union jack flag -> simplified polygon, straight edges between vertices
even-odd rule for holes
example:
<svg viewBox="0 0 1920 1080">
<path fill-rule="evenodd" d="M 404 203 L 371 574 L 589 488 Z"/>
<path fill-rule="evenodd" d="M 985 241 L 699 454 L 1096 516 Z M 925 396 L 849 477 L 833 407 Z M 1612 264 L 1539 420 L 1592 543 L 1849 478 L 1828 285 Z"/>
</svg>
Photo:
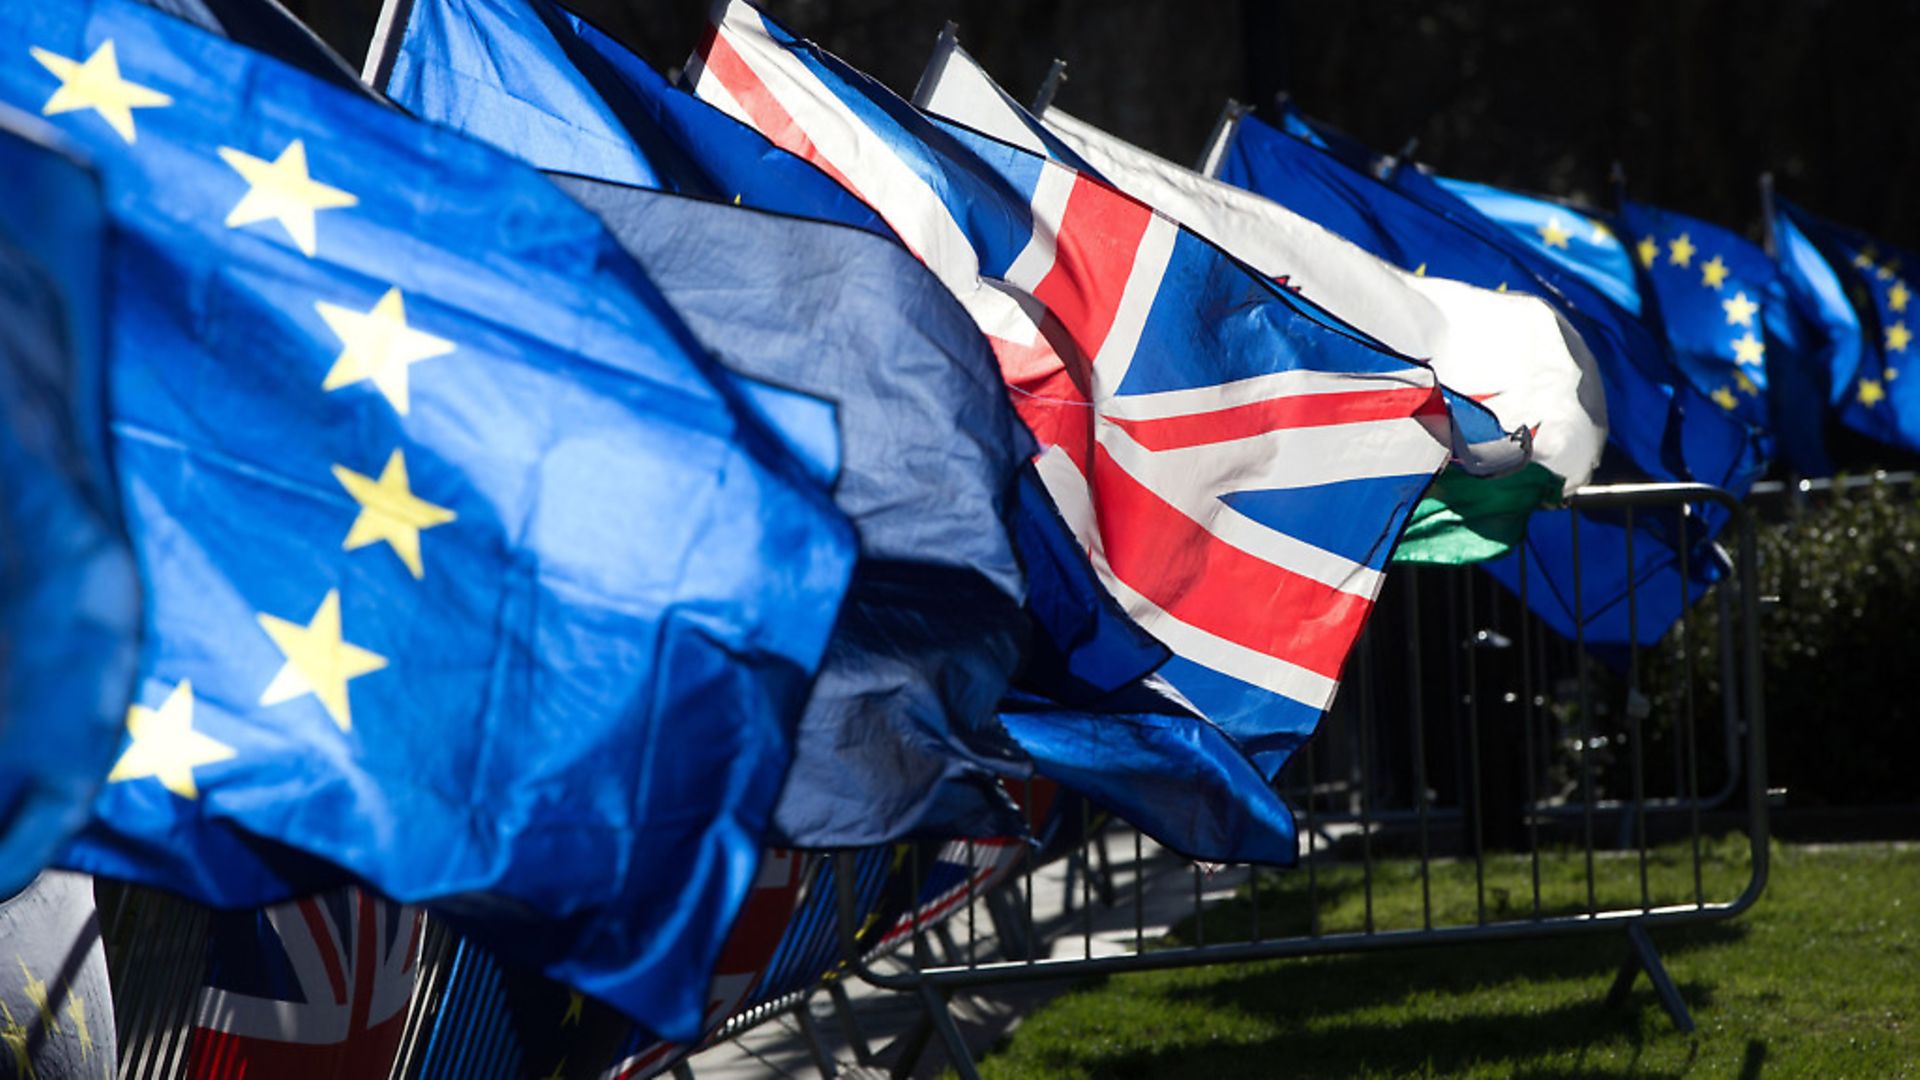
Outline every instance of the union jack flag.
<svg viewBox="0 0 1920 1080">
<path fill-rule="evenodd" d="M 198 1080 L 264 1079 L 313 1080 L 386 1076 L 393 1065 L 414 983 L 422 922 L 420 911 L 349 886 L 305 899 L 247 911 L 215 912 L 209 928 L 209 975 L 200 993 L 192 1041 L 190 1074 Z"/>
<path fill-rule="evenodd" d="M 1380 588 L 1384 564 L 1410 509 L 1461 444 L 1463 462 L 1493 473 L 1525 463 L 1524 437 L 1484 439 L 1492 421 L 1477 405 L 1448 398 L 1428 367 L 1386 350 L 1102 181 L 1020 148 L 928 119 L 877 83 L 776 25 L 743 0 L 721 0 L 687 77 L 698 95 L 823 169 L 872 206 L 966 305 L 993 344 L 1019 411 L 1045 447 L 1041 475 L 1107 585 L 1135 619 L 1175 651 L 1162 674 L 1272 775 L 1305 740 L 1336 693 L 1342 666 Z"/>
</svg>

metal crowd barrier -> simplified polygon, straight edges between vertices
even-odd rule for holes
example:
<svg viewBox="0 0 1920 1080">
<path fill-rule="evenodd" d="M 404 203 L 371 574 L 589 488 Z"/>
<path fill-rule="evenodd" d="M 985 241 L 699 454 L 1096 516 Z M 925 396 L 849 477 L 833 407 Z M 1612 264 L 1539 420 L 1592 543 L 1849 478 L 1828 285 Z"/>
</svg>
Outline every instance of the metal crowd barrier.
<svg viewBox="0 0 1920 1080">
<path fill-rule="evenodd" d="M 1678 1028 L 1693 1030 L 1685 1001 L 1663 966 L 1648 932 L 1733 918 L 1759 900 L 1767 881 L 1769 836 L 1753 526 L 1747 509 L 1721 489 L 1694 484 L 1642 484 L 1585 488 L 1571 500 L 1576 511 L 1633 525 L 1663 515 L 1727 515 L 1723 541 L 1733 545 L 1710 606 L 1689 605 L 1660 647 L 1628 645 L 1604 661 L 1546 631 L 1519 598 L 1470 569 L 1395 567 L 1334 711 L 1281 779 L 1301 826 L 1301 866 L 1249 874 L 1230 902 L 1244 923 L 1226 935 L 1205 916 L 1208 869 L 1195 866 L 1185 918 L 1148 917 L 1146 884 L 1154 875 L 1138 833 L 1087 834 L 1076 861 L 1089 869 L 1051 912 L 1036 914 L 1032 865 L 995 893 L 968 888 L 965 910 L 985 909 L 996 929 L 984 938 L 971 918 L 945 938 L 915 924 L 908 948 L 885 962 L 853 936 L 855 910 L 844 906 L 847 964 L 870 984 L 918 997 L 925 1016 L 894 1060 L 895 1075 L 907 1074 L 935 1035 L 962 1078 L 978 1074 L 949 1006 L 952 995 L 1012 984 L 1249 961 L 1497 941 L 1617 934 L 1626 952 L 1608 1000 L 1623 1000 L 1642 971 Z M 1095 892 L 1131 910 L 1132 932 L 1095 934 Z M 1470 905 L 1436 897 L 1436 883 L 1471 881 Z M 1636 579 L 1626 589 L 1627 610 L 1651 602 Z M 1743 844 L 1716 844 L 1709 834 L 1720 827 L 1743 835 Z M 1570 606 L 1579 617 L 1582 591 L 1576 574 Z"/>
<path fill-rule="evenodd" d="M 1767 883 L 1768 829 L 1752 514 L 1724 491 L 1699 484 L 1584 488 L 1572 501 L 1580 512 L 1632 525 L 1666 515 L 1678 535 L 1705 514 L 1725 514 L 1727 556 L 1710 603 L 1689 605 L 1662 643 L 1603 657 L 1550 633 L 1517 597 L 1474 568 L 1394 568 L 1335 707 L 1280 781 L 1301 827 L 1301 864 L 1285 871 L 1191 866 L 1049 784 L 1016 792 L 1049 838 L 1044 845 L 963 841 L 841 853 L 810 861 L 779 948 L 752 972 L 752 986 L 700 1046 L 711 1046 L 779 1017 L 793 1021 L 826 1076 L 836 1069 L 814 1026 L 808 1000 L 824 990 L 862 1064 L 874 1062 L 846 984 L 852 977 L 917 998 L 923 1018 L 895 1049 L 893 1072 L 907 1075 L 936 1035 L 961 1077 L 977 1075 L 948 1003 L 953 996 L 1010 984 L 1266 959 L 1595 934 L 1619 935 L 1626 951 L 1609 1000 L 1622 999 L 1643 971 L 1676 1025 L 1692 1030 L 1685 1002 L 1663 966 L 1648 931 L 1731 918 L 1755 903 Z M 113 966 L 123 1078 L 184 1076 L 197 990 L 205 973 L 205 912 L 157 893 L 101 883 L 102 921 Z M 532 1074 L 511 1044 L 498 965 L 429 919 L 392 1079 Z M 689 1049 L 629 1041 L 605 1076 L 689 1075 Z M 1741 833 L 1743 843 L 1713 841 L 1718 830 Z M 1648 602 L 1633 585 L 1626 605 Z"/>
</svg>

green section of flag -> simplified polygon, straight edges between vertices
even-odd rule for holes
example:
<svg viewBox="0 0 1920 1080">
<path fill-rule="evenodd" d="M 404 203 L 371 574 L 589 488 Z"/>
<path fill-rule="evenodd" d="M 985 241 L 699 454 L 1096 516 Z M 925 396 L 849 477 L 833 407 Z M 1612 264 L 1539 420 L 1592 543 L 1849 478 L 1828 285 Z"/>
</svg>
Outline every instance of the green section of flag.
<svg viewBox="0 0 1920 1080">
<path fill-rule="evenodd" d="M 1560 503 L 1563 480 L 1536 462 L 1514 473 L 1498 478 L 1477 478 L 1451 466 L 1443 472 L 1414 511 L 1391 559 L 1395 564 L 1460 565 L 1488 560 L 1505 554 L 1524 537 L 1528 516 L 1537 508 Z"/>
</svg>

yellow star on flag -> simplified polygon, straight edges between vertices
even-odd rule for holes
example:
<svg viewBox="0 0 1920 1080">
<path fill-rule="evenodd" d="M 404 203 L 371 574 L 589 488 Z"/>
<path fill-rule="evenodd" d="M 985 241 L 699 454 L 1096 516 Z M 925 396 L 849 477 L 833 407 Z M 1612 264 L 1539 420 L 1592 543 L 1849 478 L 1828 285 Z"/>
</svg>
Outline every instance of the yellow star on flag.
<svg viewBox="0 0 1920 1080">
<path fill-rule="evenodd" d="M 314 181 L 309 174 L 303 140 L 295 139 L 271 163 L 230 147 L 218 147 L 218 155 L 245 179 L 250 188 L 224 219 L 230 229 L 269 220 L 280 222 L 303 253 L 311 257 L 316 251 L 315 220 L 316 211 L 354 206 L 359 201 L 354 194 Z"/>
<path fill-rule="evenodd" d="M 1591 243 L 1597 246 L 1605 244 L 1612 239 L 1612 233 L 1605 223 L 1596 220 L 1589 222 L 1592 226 L 1592 232 L 1589 239 Z"/>
<path fill-rule="evenodd" d="M 1898 377 L 1899 373 L 1897 368 L 1889 366 L 1883 369 L 1883 381 L 1888 382 L 1895 381 Z"/>
<path fill-rule="evenodd" d="M 22 988 L 30 1003 L 34 1005 L 39 1013 L 42 1027 L 56 1035 L 60 1032 L 58 1018 L 49 999 L 48 989 L 44 981 L 36 977 L 20 956 L 16 955 L 16 961 L 23 974 Z"/>
<path fill-rule="evenodd" d="M 343 544 L 343 550 L 349 551 L 384 540 L 418 580 L 424 576 L 420 548 L 420 531 L 456 520 L 452 511 L 417 498 L 411 491 L 402 451 L 394 449 L 377 481 L 338 464 L 331 468 L 336 479 L 362 507 Z"/>
<path fill-rule="evenodd" d="M 89 108 L 98 113 L 126 143 L 135 143 L 137 133 L 132 109 L 169 106 L 173 99 L 168 95 L 121 78 L 113 41 L 109 39 L 101 44 L 83 63 L 38 47 L 29 50 L 34 59 L 61 81 L 61 85 L 42 106 L 42 115 L 50 116 Z"/>
<path fill-rule="evenodd" d="M 1732 343 L 1736 362 L 1743 365 L 1759 366 L 1764 361 L 1764 343 L 1750 331 Z"/>
<path fill-rule="evenodd" d="M 1759 396 L 1759 387 L 1744 371 L 1735 370 L 1735 382 L 1741 392 L 1750 396 Z"/>
<path fill-rule="evenodd" d="M 1651 268 L 1658 256 L 1659 245 L 1653 236 L 1647 235 L 1640 240 L 1636 248 L 1639 259 L 1644 267 Z"/>
<path fill-rule="evenodd" d="M 170 691 L 158 710 L 135 704 L 128 710 L 127 725 L 131 740 L 108 776 L 109 783 L 152 777 L 174 794 L 187 799 L 197 799 L 197 788 L 193 775 L 194 768 L 234 758 L 236 752 L 230 747 L 192 728 L 194 699 L 190 681 L 183 680 Z"/>
<path fill-rule="evenodd" d="M 1728 276 L 1729 270 L 1721 257 L 1717 255 L 1701 266 L 1703 285 L 1718 290 L 1722 288 Z"/>
<path fill-rule="evenodd" d="M 11 1053 L 13 1061 L 13 1076 L 32 1078 L 37 1077 L 32 1059 L 28 1052 L 28 1032 L 14 1017 L 4 997 L 0 997 L 0 1015 L 4 1015 L 5 1023 L 0 1029 L 0 1044 L 4 1044 Z"/>
<path fill-rule="evenodd" d="M 1571 234 L 1559 221 L 1558 216 L 1550 216 L 1547 222 L 1539 227 L 1538 231 L 1545 245 L 1551 248 L 1567 249 Z"/>
<path fill-rule="evenodd" d="M 1875 275 L 1878 280 L 1884 281 L 1891 280 L 1900 268 L 1900 260 L 1896 257 L 1879 266 L 1875 271 Z"/>
<path fill-rule="evenodd" d="M 1738 404 L 1738 400 L 1728 387 L 1722 386 L 1713 391 L 1711 398 L 1724 409 L 1730 411 L 1736 408 Z"/>
<path fill-rule="evenodd" d="M 67 998 L 66 1011 L 79 1043 L 83 1062 L 89 1060 L 93 1044 L 86 1017 L 84 998 L 76 989 L 70 989 Z"/>
<path fill-rule="evenodd" d="M 399 288 L 391 288 L 365 313 L 325 302 L 316 303 L 315 308 L 344 346 L 323 382 L 323 389 L 330 392 L 363 380 L 371 381 L 401 415 L 407 414 L 409 407 L 408 369 L 412 364 L 454 352 L 453 343 L 407 325 L 403 299 Z"/>
<path fill-rule="evenodd" d="M 1912 337 L 1911 331 L 1904 325 L 1904 321 L 1896 321 L 1885 330 L 1885 343 L 1888 350 L 1899 352 L 1903 352 L 1909 344 Z"/>
<path fill-rule="evenodd" d="M 329 590 L 309 623 L 304 626 L 262 613 L 255 616 L 287 660 L 259 699 L 262 706 L 277 704 L 312 693 L 342 731 L 351 731 L 351 716 L 347 685 L 350 680 L 386 668 L 387 658 L 342 640 L 338 590 Z"/>
<path fill-rule="evenodd" d="M 1669 242 L 1669 261 L 1671 265 L 1686 267 L 1690 265 L 1691 260 L 1697 249 L 1690 239 L 1689 234 L 1683 233 Z"/>
<path fill-rule="evenodd" d="M 1414 271 L 1414 275 L 1423 277 L 1426 276 L 1427 268 L 1427 263 L 1424 261 L 1418 265 Z"/>
<path fill-rule="evenodd" d="M 1738 325 L 1751 327 L 1753 317 L 1758 311 L 1759 305 L 1747 297 L 1743 291 L 1737 291 L 1734 297 L 1721 302 L 1728 325 Z"/>
<path fill-rule="evenodd" d="M 1857 397 L 1861 405 L 1870 408 L 1886 397 L 1882 385 L 1876 381 L 1864 378 L 1859 380 Z"/>
<path fill-rule="evenodd" d="M 1854 266 L 1864 270 L 1871 270 L 1877 257 L 1877 252 L 1872 246 L 1868 246 L 1856 255 L 1852 261 Z"/>
<path fill-rule="evenodd" d="M 570 991 L 568 1004 L 564 1015 L 561 1021 L 561 1026 L 577 1026 L 582 1022 L 584 1006 L 584 996 L 576 991 Z"/>
<path fill-rule="evenodd" d="M 1912 296 L 1903 281 L 1896 281 L 1889 290 L 1887 300 L 1889 308 L 1896 313 L 1903 312 Z"/>
</svg>

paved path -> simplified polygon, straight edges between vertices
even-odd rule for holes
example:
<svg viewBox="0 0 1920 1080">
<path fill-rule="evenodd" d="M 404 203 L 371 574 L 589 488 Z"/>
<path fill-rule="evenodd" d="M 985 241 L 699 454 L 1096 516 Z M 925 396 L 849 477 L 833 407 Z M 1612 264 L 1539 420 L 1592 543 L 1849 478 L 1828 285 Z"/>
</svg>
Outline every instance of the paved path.
<svg viewBox="0 0 1920 1080">
<path fill-rule="evenodd" d="M 1131 830 L 1115 830 L 1111 835 L 1113 905 L 1080 903 L 1087 882 L 1062 859 L 1033 873 L 1035 927 L 1055 958 L 1134 952 L 1136 937 L 1150 942 L 1202 904 L 1226 897 L 1247 880 L 1245 868 L 1236 867 L 1198 876 L 1189 863 L 1144 840 L 1136 874 Z M 855 978 L 847 988 L 852 1016 L 871 1051 L 865 1064 L 859 1060 L 843 1018 L 827 991 L 815 992 L 806 1004 L 807 1020 L 793 1013 L 782 1015 L 693 1057 L 688 1064 L 697 1080 L 741 1080 L 774 1077 L 814 1078 L 832 1074 L 855 1079 L 886 1076 L 924 1014 L 914 996 L 883 990 Z M 952 1013 L 975 1057 L 1011 1033 L 1026 1014 L 1070 988 L 1068 979 L 1038 983 L 1015 983 L 953 996 Z M 974 956 L 984 960 L 1001 956 L 984 899 L 973 906 Z M 912 1075 L 933 1078 L 948 1064 L 940 1039 L 932 1038 Z M 946 922 L 962 959 L 967 955 L 968 912 L 962 909 Z M 902 970 L 899 962 L 888 960 L 875 965 L 881 972 Z M 812 1046 L 803 1028 L 810 1027 L 815 1035 Z"/>
</svg>

